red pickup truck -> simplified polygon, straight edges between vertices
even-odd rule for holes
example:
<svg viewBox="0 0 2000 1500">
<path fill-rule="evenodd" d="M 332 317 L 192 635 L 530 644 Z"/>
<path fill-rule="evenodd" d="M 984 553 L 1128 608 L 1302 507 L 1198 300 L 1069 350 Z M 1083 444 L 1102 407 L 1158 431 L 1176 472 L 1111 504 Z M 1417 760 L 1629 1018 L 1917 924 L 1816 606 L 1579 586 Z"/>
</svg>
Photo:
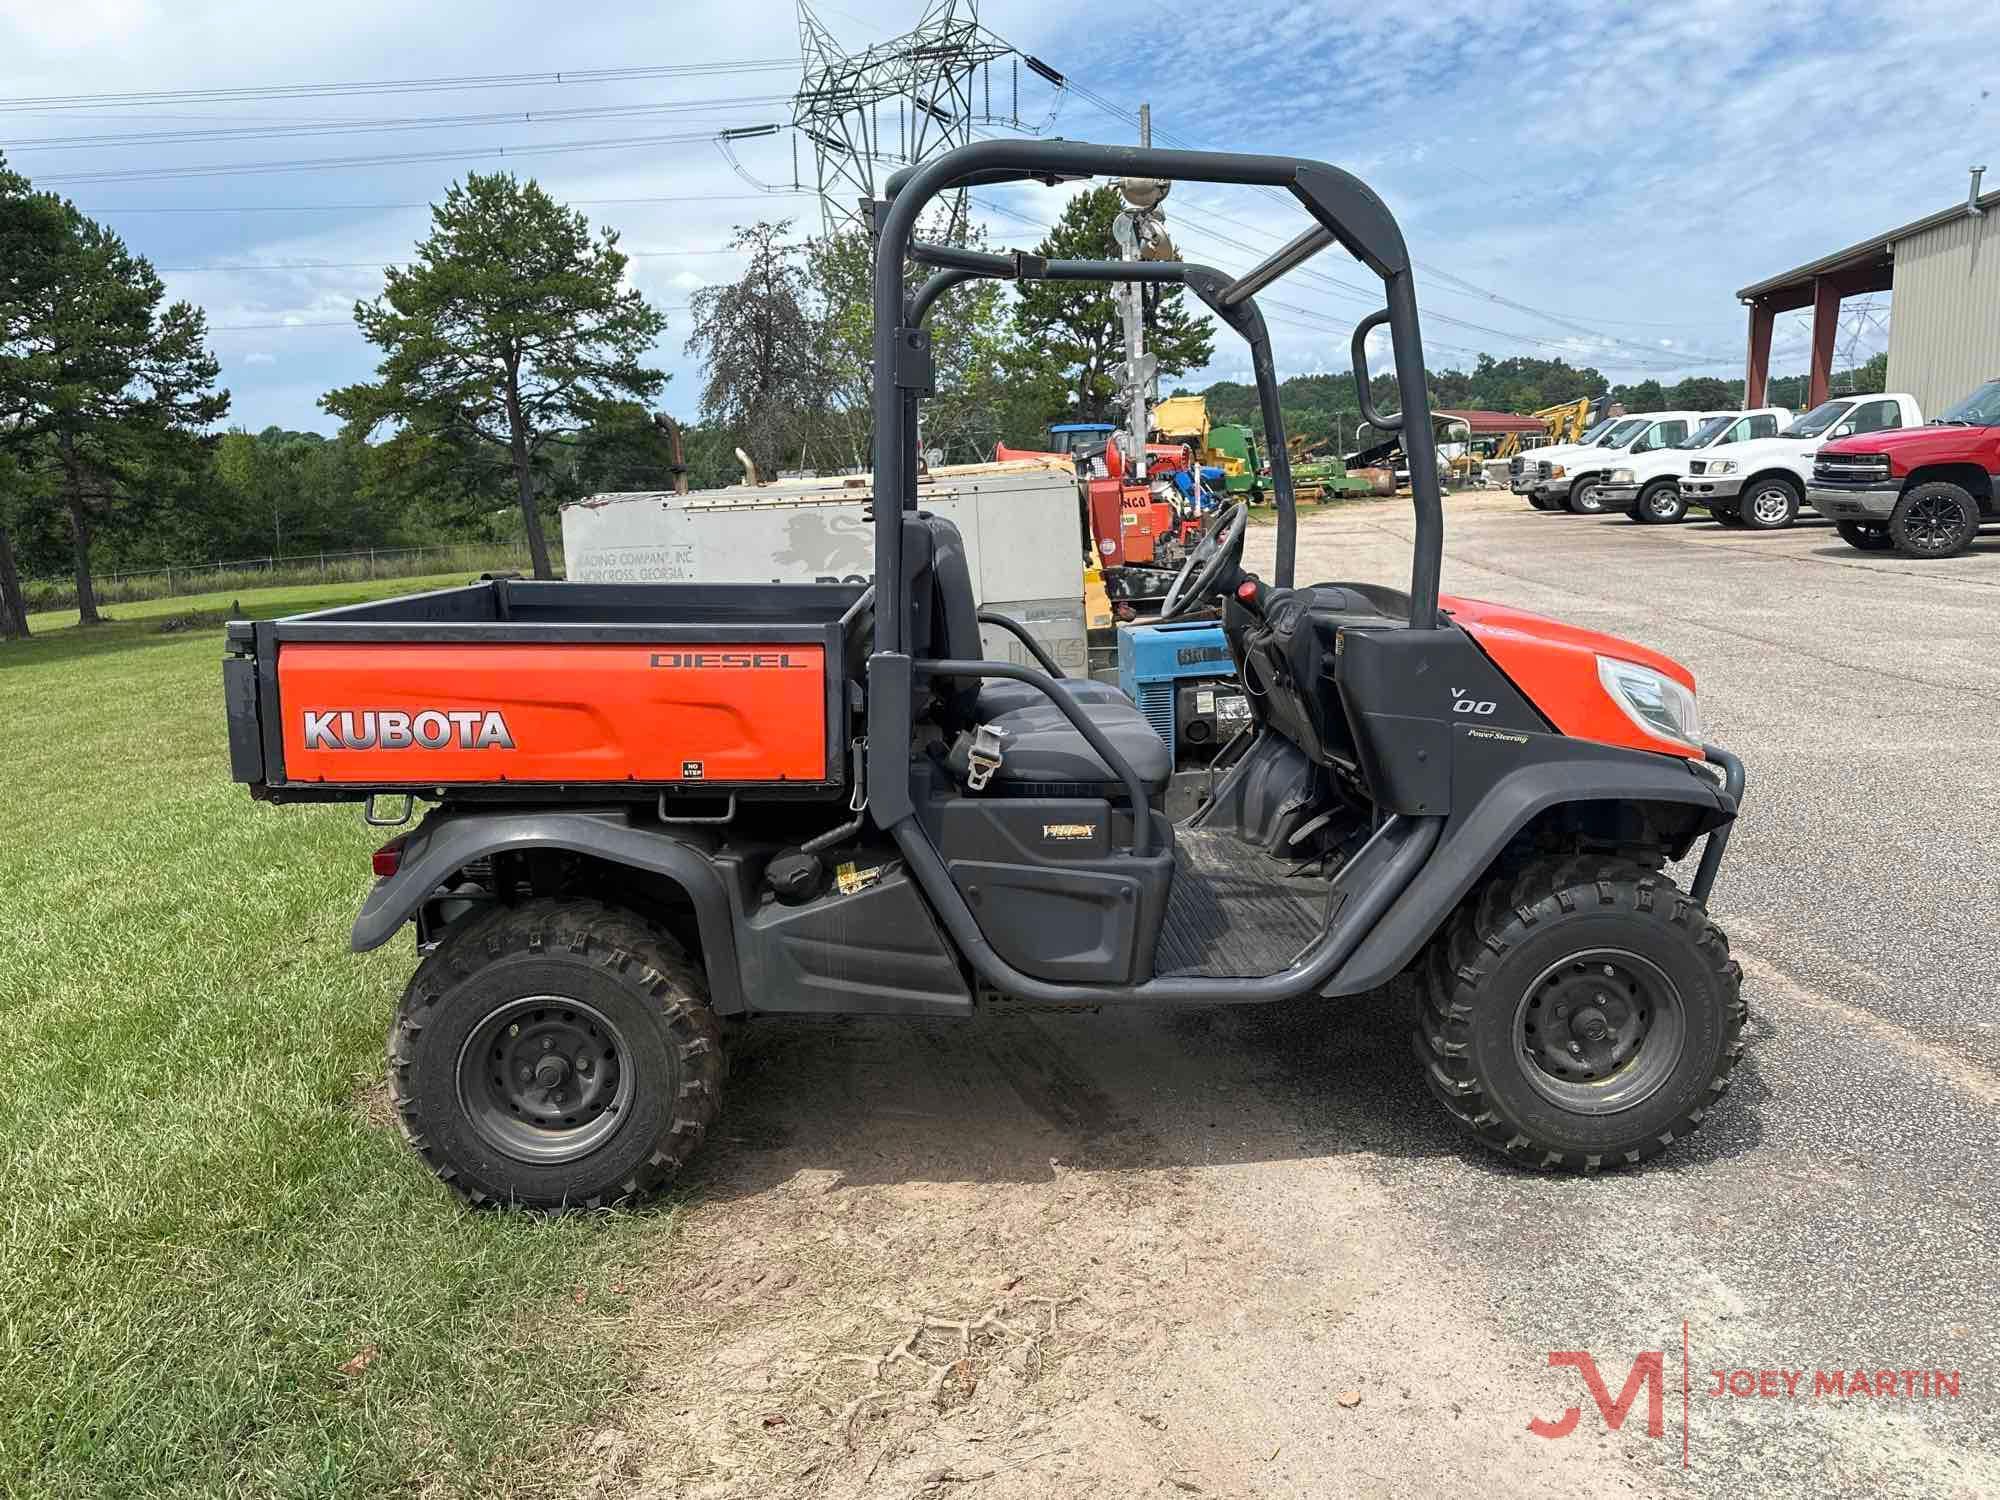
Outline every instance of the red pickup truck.
<svg viewBox="0 0 2000 1500">
<path fill-rule="evenodd" d="M 1816 511 L 1835 522 L 1842 539 L 1861 550 L 1895 550 L 1918 558 L 1953 557 L 1970 546 L 1983 522 L 2000 520 L 1995 491 L 2000 490 L 2000 378 L 1982 384 L 1950 411 L 1922 427 L 1880 431 L 1829 443 L 1818 450 L 1806 500 Z"/>
</svg>

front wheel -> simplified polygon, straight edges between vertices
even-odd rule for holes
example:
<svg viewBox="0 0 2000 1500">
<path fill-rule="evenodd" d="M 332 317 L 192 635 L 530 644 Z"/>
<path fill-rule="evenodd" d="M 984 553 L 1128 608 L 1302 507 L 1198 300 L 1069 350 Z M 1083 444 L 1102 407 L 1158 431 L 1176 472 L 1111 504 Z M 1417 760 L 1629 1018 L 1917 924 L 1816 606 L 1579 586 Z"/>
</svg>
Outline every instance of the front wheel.
<svg viewBox="0 0 2000 1500">
<path fill-rule="evenodd" d="M 1740 529 L 1745 527 L 1746 523 L 1741 513 L 1735 510 L 1715 508 L 1711 510 L 1712 517 L 1721 526 L 1728 529 Z"/>
<path fill-rule="evenodd" d="M 670 939 L 634 915 L 595 902 L 540 900 L 462 923 L 423 964 L 405 992 L 389 1037 L 390 1090 L 405 1136 L 437 1174 L 472 1206 L 516 1205 L 545 1210 L 596 1208 L 641 1198 L 662 1187 L 700 1144 L 719 1109 L 723 1067 L 720 1031 L 701 976 Z"/>
<path fill-rule="evenodd" d="M 1539 511 L 1547 511 L 1550 507 L 1550 502 L 1537 493 L 1529 492 L 1526 497 L 1531 507 Z"/>
<path fill-rule="evenodd" d="M 1602 514 L 1605 509 L 1601 494 L 1601 480 L 1586 476 L 1575 481 L 1569 492 L 1568 507 L 1573 513 L 1593 515 Z"/>
<path fill-rule="evenodd" d="M 1894 541 L 1883 523 L 1838 522 L 1837 531 L 1844 542 L 1857 549 L 1867 551 L 1880 551 L 1892 549 Z"/>
<path fill-rule="evenodd" d="M 1677 484 L 1670 480 L 1661 480 L 1647 487 L 1639 496 L 1633 512 L 1635 519 L 1647 524 L 1676 524 L 1686 516 L 1688 505 Z"/>
<path fill-rule="evenodd" d="M 1657 872 L 1611 857 L 1572 857 L 1533 864 L 1515 878 L 1498 878 L 1434 942 L 1416 1047 L 1433 1091 L 1460 1127 L 1489 1148 L 1530 1167 L 1585 1171 L 1635 1164 L 1661 1152 L 1700 1124 L 1726 1089 L 1747 1016 L 1727 939 L 1699 905 Z"/>
<path fill-rule="evenodd" d="M 1914 486 L 1898 501 L 1887 527 L 1895 549 L 1907 555 L 1931 559 L 1954 556 L 1969 547 L 1979 528 L 1978 504 L 1967 490 L 1954 483 L 1935 481 Z"/>
<path fill-rule="evenodd" d="M 1799 512 L 1802 497 L 1798 485 L 1783 478 L 1769 477 L 1758 480 L 1744 490 L 1740 503 L 1740 511 L 1744 524 L 1753 529 L 1766 530 L 1782 529 L 1793 525 Z"/>
</svg>

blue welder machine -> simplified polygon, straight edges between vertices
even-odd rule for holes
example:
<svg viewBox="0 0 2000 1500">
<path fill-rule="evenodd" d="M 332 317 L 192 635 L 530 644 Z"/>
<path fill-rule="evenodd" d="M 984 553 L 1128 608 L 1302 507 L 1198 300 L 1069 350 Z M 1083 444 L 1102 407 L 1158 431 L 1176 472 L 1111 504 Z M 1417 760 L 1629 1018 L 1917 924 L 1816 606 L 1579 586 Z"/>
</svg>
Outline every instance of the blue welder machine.
<svg viewBox="0 0 2000 1500">
<path fill-rule="evenodd" d="M 1186 620 L 1152 624 L 1121 624 L 1117 631 L 1119 687 L 1135 702 L 1173 753 L 1176 768 L 1205 765 L 1250 719 L 1249 703 L 1236 677 L 1222 628 L 1211 620 Z"/>
</svg>

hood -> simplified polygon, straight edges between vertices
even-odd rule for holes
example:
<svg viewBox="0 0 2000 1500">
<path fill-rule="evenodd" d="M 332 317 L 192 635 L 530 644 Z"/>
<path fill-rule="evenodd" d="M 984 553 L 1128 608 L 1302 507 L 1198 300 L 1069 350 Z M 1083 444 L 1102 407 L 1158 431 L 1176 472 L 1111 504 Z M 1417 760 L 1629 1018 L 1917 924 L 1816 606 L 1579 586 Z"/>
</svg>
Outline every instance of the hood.
<svg viewBox="0 0 2000 1500">
<path fill-rule="evenodd" d="M 1960 426 L 1926 425 L 1917 427 L 1883 430 L 1851 437 L 1825 444 L 1819 451 L 1852 454 L 1885 453 L 1894 456 L 1906 455 L 1914 459 L 1929 452 L 1956 453 L 1964 451 L 1967 444 L 1989 434 L 1989 429 Z"/>
<path fill-rule="evenodd" d="M 1797 458 L 1802 451 L 1808 453 L 1818 448 L 1826 440 L 1822 438 L 1789 438 L 1777 437 L 1759 438 L 1729 445 L 1726 451 L 1718 450 L 1716 456 L 1737 459 L 1740 470 L 1747 471 L 1748 465 L 1770 459 L 1790 460 Z"/>
<path fill-rule="evenodd" d="M 1699 759 L 1702 753 L 1686 744 L 1647 733 L 1617 705 L 1600 681 L 1596 659 L 1601 655 L 1647 667 L 1695 692 L 1694 675 L 1677 661 L 1636 643 L 1488 601 L 1442 595 L 1439 604 L 1562 735 Z"/>
</svg>

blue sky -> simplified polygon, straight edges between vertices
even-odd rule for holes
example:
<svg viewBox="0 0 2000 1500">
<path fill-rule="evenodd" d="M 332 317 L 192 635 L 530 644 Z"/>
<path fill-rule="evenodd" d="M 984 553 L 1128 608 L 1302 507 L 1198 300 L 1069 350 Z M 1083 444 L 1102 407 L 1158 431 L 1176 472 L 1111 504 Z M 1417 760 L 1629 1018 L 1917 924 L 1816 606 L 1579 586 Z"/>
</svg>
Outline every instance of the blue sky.
<svg viewBox="0 0 2000 1500">
<path fill-rule="evenodd" d="M 1476 353 L 1563 355 L 1620 379 L 1741 373 L 1744 330 L 1734 288 L 1963 198 L 1968 163 L 2000 160 L 2000 106 L 1964 59 L 2000 56 L 2000 7 L 1940 3 L 1622 6 L 1443 0 L 1347 7 L 1240 0 L 1229 6 L 985 0 L 981 20 L 1088 89 L 1062 99 L 1050 134 L 1132 140 L 1131 108 L 1149 98 L 1161 142 L 1321 157 L 1361 174 L 1397 212 L 1417 260 L 1431 364 L 1469 364 Z M 692 416 L 700 375 L 682 352 L 690 292 L 738 266 L 720 247 L 736 223 L 789 216 L 816 230 L 816 201 L 778 191 L 793 180 L 791 138 L 743 143 L 741 177 L 708 138 L 719 128 L 787 121 L 799 36 L 791 0 L 699 0 L 558 7 L 507 0 L 272 5 L 225 0 L 0 0 L 0 127 L 9 163 L 107 220 L 161 268 L 172 293 L 207 307 L 238 425 L 332 428 L 316 397 L 373 369 L 349 312 L 426 228 L 425 205 L 465 170 L 511 164 L 622 232 L 634 282 L 670 314 L 658 362 L 673 374 L 663 404 Z M 1335 250 L 1267 296 L 1281 374 L 1345 369 L 1347 328 L 1368 310 L 1367 273 Z M 1295 208 L 1250 190 L 1183 187 L 1169 200 L 1169 227 L 1186 255 L 1238 271 L 1303 225 Z M 185 98 L 131 107 L 20 105 L 80 94 L 479 77 L 666 66 L 689 70 L 659 77 L 283 99 Z M 920 0 L 846 0 L 816 7 L 842 44 L 857 48 L 912 26 Z M 987 193 L 981 213 L 998 240 L 1029 244 L 1058 211 L 1062 189 Z M 1779 323 L 1773 372 L 1803 368 L 1806 331 L 1790 316 Z M 1247 365 L 1226 335 L 1208 377 L 1247 379 Z M 524 114 L 634 106 L 648 112 L 531 120 Z M 1027 81 L 1022 114 L 1045 115 L 1050 91 Z M 393 154 L 430 159 L 338 167 L 326 160 Z M 603 141 L 651 142 L 551 152 L 536 148 Z M 160 175 L 283 163 L 271 171 Z"/>
</svg>

